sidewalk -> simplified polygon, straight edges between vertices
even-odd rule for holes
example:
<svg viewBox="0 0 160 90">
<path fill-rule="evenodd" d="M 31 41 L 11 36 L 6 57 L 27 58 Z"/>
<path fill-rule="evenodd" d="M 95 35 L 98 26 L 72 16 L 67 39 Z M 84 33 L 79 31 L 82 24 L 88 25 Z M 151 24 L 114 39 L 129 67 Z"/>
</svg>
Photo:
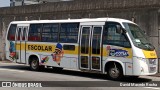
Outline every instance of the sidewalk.
<svg viewBox="0 0 160 90">
<path fill-rule="evenodd" d="M 4 61 L 0 60 L 0 63 L 13 63 L 11 61 L 7 60 L 2 60 Z"/>
<path fill-rule="evenodd" d="M 154 75 L 149 75 L 155 77 L 160 77 L 160 73 L 158 73 Z"/>
</svg>

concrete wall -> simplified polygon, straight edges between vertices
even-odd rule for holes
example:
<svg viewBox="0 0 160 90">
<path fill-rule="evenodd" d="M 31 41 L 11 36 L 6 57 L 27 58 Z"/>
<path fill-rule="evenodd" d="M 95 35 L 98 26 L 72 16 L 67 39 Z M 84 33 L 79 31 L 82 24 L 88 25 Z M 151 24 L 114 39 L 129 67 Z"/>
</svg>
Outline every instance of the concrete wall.
<svg viewBox="0 0 160 90">
<path fill-rule="evenodd" d="M 160 50 L 159 52 L 160 46 L 160 9 L 159 11 L 160 5 L 160 1 L 158 0 L 74 0 L 76 1 L 66 2 L 61 2 L 42 4 L 38 5 L 20 6 L 9 8 L 0 8 L 0 37 L 2 41 L 0 43 L 4 48 L 4 38 L 1 38 L 5 36 L 5 31 L 8 25 L 11 21 L 28 20 L 33 20 L 42 19 L 40 20 L 49 19 L 54 19 L 81 18 L 90 18 L 105 17 L 109 17 L 122 18 L 130 20 L 134 20 L 137 24 L 139 24 L 142 29 L 146 31 L 147 34 L 150 38 L 150 40 L 156 48 L 159 57 L 160 59 Z M 3 48 L 0 49 L 1 50 L 0 52 L 3 52 Z"/>
<path fill-rule="evenodd" d="M 66 2 L 49 3 L 45 4 L 37 5 L 35 5 L 19 7 L 7 8 L 3 9 L 5 8 L 0 9 L 1 13 L 0 11 L 1 16 L 2 14 L 4 15 L 8 14 L 12 15 L 19 14 L 39 13 L 50 12 L 65 12 L 82 11 L 86 11 L 103 10 L 108 10 L 117 9 L 119 10 L 124 9 L 139 8 L 143 8 L 158 7 L 160 5 L 159 0 L 97 0 L 74 0 L 76 1 Z"/>
</svg>

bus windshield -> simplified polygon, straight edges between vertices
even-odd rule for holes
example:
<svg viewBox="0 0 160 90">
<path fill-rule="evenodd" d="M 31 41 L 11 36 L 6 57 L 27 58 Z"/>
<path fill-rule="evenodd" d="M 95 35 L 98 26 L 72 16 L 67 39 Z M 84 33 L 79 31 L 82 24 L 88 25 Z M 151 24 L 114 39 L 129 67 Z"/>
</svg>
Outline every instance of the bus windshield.
<svg viewBox="0 0 160 90">
<path fill-rule="evenodd" d="M 126 27 L 125 28 L 129 34 L 132 40 L 132 41 L 136 47 L 146 50 L 154 50 L 155 48 L 154 47 L 149 41 L 147 36 L 144 32 L 144 31 L 141 30 L 137 25 L 129 23 L 124 23 L 122 24 Z"/>
</svg>

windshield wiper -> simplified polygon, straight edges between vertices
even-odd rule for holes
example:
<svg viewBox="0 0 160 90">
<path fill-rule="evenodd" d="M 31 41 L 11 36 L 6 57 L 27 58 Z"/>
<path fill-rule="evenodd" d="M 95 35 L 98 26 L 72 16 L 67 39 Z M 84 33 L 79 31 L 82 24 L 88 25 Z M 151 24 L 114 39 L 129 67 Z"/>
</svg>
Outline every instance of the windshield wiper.
<svg viewBox="0 0 160 90">
<path fill-rule="evenodd" d="M 154 46 L 151 45 L 153 44 L 147 43 L 140 42 L 142 43 L 140 44 L 142 44 L 147 48 L 145 49 L 152 50 L 154 49 Z"/>
</svg>

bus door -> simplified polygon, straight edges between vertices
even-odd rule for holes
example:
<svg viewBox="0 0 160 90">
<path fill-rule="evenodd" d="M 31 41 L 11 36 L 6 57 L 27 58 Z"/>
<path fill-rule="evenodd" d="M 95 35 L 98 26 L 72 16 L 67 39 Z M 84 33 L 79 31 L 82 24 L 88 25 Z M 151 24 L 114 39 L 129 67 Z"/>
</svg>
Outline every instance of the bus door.
<svg viewBox="0 0 160 90">
<path fill-rule="evenodd" d="M 17 33 L 16 37 L 17 35 L 16 40 L 16 54 L 17 58 L 16 62 L 19 63 L 26 63 L 26 45 L 27 37 L 28 27 L 26 26 L 19 26 L 17 27 L 17 31 L 16 35 Z"/>
<path fill-rule="evenodd" d="M 80 62 L 80 69 L 90 70 L 95 71 L 101 71 L 102 69 L 101 70 L 102 62 L 102 38 L 103 26 L 82 26 L 81 29 L 80 44 L 80 54 L 79 58 Z"/>
</svg>

